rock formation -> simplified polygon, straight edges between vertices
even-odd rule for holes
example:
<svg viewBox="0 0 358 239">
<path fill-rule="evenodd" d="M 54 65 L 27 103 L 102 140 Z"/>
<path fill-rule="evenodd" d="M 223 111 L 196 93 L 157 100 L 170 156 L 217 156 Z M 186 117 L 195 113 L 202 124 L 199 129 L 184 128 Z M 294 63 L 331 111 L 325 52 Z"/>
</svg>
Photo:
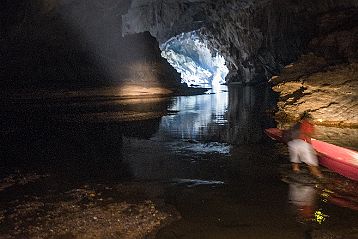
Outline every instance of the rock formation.
<svg viewBox="0 0 358 239">
<path fill-rule="evenodd" d="M 317 36 L 310 41 L 307 52 L 298 59 L 298 61 L 285 67 L 279 77 L 273 77 L 271 81 L 274 83 L 274 90 L 280 93 L 280 100 L 278 103 L 278 110 L 277 117 L 281 122 L 297 118 L 298 114 L 306 110 L 310 112 L 314 118 L 317 124 L 354 127 L 358 127 L 358 30 L 358 9 L 345 9 L 334 13 L 328 13 L 321 16 L 318 20 L 319 27 Z"/>
<path fill-rule="evenodd" d="M 317 34 L 316 18 L 322 14 L 342 8 L 358 7 L 358 3 L 354 1 L 332 1 L 328 0 L 316 1 L 294 1 L 272 0 L 250 1 L 236 1 L 232 0 L 224 1 L 204 0 L 169 1 L 133 0 L 127 14 L 123 16 L 123 34 L 141 32 L 147 30 L 162 43 L 171 37 L 180 33 L 202 28 L 203 36 L 211 41 L 212 47 L 219 50 L 226 59 L 231 71 L 227 80 L 249 83 L 264 81 L 272 75 L 278 74 L 283 66 L 295 60 L 303 51 L 307 44 Z"/>
<path fill-rule="evenodd" d="M 0 57 L 2 87 L 45 87 L 104 85 L 118 84 L 151 85 L 157 84 L 174 88 L 180 86 L 178 74 L 162 59 L 156 41 L 162 43 L 181 33 L 196 30 L 209 42 L 211 48 L 219 51 L 225 58 L 230 72 L 225 80 L 229 83 L 253 84 L 263 82 L 283 72 L 278 82 L 291 81 L 285 85 L 280 84 L 276 88 L 281 94 L 283 102 L 279 103 L 279 110 L 292 118 L 297 110 L 311 109 L 317 119 L 327 122 L 344 122 L 348 125 L 355 124 L 357 110 L 355 104 L 356 100 L 357 38 L 357 17 L 358 1 L 354 0 L 305 0 L 301 1 L 289 0 L 227 0 L 223 1 L 209 0 L 106 0 L 102 1 L 64 0 L 22 0 L 20 1 L 4 1 L 0 9 L 2 18 L 0 32 Z M 317 97 L 323 102 L 314 107 L 309 103 Z M 294 98 L 282 90 L 286 88 L 296 93 Z M 341 98 L 336 98 L 328 92 L 341 92 Z M 134 33 L 143 35 L 122 37 Z M 148 31 L 156 40 L 144 32 Z"/>
<path fill-rule="evenodd" d="M 5 2 L 1 15 L 5 17 L 2 23 L 4 27 L 1 28 L 0 49 L 1 54 L 0 63 L 2 67 L 1 75 L 2 81 L 1 88 L 58 88 L 120 86 L 127 89 L 139 86 L 163 87 L 169 90 L 180 88 L 180 76 L 161 55 L 157 40 L 148 33 L 142 33 L 131 36 L 122 37 L 121 28 L 121 15 L 127 11 L 128 1 L 82 1 L 78 0 L 56 1 L 34 1 Z M 17 18 L 11 18 L 14 13 Z"/>
<path fill-rule="evenodd" d="M 358 125 L 357 114 L 358 110 L 357 105 L 357 31 L 358 1 L 291 1 L 273 0 L 251 1 L 189 1 L 161 1 L 133 0 L 128 12 L 123 18 L 124 34 L 147 30 L 162 43 L 179 32 L 201 29 L 201 34 L 211 43 L 211 47 L 219 51 L 226 59 L 230 72 L 227 78 L 227 82 L 241 82 L 245 84 L 251 84 L 267 81 L 272 75 L 277 85 L 274 90 L 281 93 L 277 116 L 281 119 L 295 119 L 297 115 L 305 110 L 312 112 L 317 123 L 328 125 L 353 126 Z"/>
</svg>

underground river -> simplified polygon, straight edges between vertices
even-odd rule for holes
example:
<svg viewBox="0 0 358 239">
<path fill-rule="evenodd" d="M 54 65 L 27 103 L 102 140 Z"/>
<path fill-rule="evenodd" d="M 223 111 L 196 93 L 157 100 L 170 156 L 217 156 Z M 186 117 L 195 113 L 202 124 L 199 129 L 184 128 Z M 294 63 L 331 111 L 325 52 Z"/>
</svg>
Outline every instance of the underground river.
<svg viewBox="0 0 358 239">
<path fill-rule="evenodd" d="M 64 100 L 61 96 L 43 106 L 32 98 L 17 103 L 31 105 L 32 118 L 26 120 L 32 122 L 35 117 L 45 123 L 44 111 L 51 116 L 51 124 L 45 126 L 33 124 L 22 126 L 22 119 L 3 130 L 7 135 L 5 142 L 14 146 L 4 152 L 1 170 L 1 185 L 0 238 L 100 238 L 143 238 L 147 234 L 158 239 L 187 238 L 358 238 L 358 192 L 356 183 L 324 169 L 325 182 L 318 182 L 305 171 L 299 175 L 291 175 L 287 149 L 285 145 L 272 141 L 263 134 L 263 128 L 276 126 L 269 109 L 273 107 L 274 97 L 265 85 L 253 87 L 223 87 L 216 92 L 192 96 L 179 96 L 167 98 L 121 99 L 107 97 L 92 97 L 90 101 L 84 96 Z M 317 138 L 357 150 L 358 140 L 358 130 L 317 127 Z M 119 118 L 128 120 L 119 127 L 116 123 Z M 150 213 L 145 221 L 141 211 Z M 119 217 L 119 210 L 126 216 Z M 159 219 L 152 223 L 151 217 Z M 12 121 L 10 116 L 5 123 Z M 139 223 L 128 222 L 133 219 Z"/>
</svg>

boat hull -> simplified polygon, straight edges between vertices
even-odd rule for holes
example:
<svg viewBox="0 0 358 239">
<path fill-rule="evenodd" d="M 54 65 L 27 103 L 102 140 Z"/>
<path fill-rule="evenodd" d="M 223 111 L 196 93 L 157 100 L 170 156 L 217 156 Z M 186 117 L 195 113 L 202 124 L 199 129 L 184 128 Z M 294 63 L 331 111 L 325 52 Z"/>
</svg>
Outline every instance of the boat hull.
<svg viewBox="0 0 358 239">
<path fill-rule="evenodd" d="M 341 175 L 356 181 L 358 181 L 358 152 L 338 146 L 321 141 L 320 140 L 312 139 L 312 146 L 317 152 L 319 160 L 319 164 Z M 285 143 L 282 136 L 283 131 L 277 128 L 271 128 L 269 129 L 265 129 L 265 133 L 271 138 L 279 141 Z"/>
</svg>

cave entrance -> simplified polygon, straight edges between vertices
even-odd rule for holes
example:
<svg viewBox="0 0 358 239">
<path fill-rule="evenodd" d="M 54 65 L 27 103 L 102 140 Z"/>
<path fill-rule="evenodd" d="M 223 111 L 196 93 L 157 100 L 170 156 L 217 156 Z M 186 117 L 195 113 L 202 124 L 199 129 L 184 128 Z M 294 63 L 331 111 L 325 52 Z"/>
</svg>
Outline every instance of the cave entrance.
<svg viewBox="0 0 358 239">
<path fill-rule="evenodd" d="M 183 33 L 172 38 L 160 45 L 161 54 L 181 75 L 182 80 L 181 81 L 191 87 L 205 87 L 212 88 L 214 91 L 221 88 L 220 86 L 225 82 L 225 78 L 229 71 L 225 64 L 225 59 L 215 50 L 210 48 L 208 42 L 201 36 L 199 31 L 193 31 L 191 32 Z"/>
</svg>

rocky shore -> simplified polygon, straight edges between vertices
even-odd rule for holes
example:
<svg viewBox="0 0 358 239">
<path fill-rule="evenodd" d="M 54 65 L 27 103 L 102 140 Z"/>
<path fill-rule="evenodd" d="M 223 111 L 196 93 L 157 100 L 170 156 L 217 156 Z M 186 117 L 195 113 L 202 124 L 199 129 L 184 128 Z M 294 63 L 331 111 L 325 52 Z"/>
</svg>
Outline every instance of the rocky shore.
<svg viewBox="0 0 358 239">
<path fill-rule="evenodd" d="M 15 171 L 0 180 L 1 205 L 0 210 L 0 238 L 8 239 L 17 238 L 97 238 L 126 238 L 130 239 L 141 238 L 152 238 L 157 230 L 180 217 L 174 208 L 164 203 L 162 186 L 156 183 L 143 182 L 101 183 L 74 183 L 66 179 L 60 181 L 53 176 Z"/>
</svg>

